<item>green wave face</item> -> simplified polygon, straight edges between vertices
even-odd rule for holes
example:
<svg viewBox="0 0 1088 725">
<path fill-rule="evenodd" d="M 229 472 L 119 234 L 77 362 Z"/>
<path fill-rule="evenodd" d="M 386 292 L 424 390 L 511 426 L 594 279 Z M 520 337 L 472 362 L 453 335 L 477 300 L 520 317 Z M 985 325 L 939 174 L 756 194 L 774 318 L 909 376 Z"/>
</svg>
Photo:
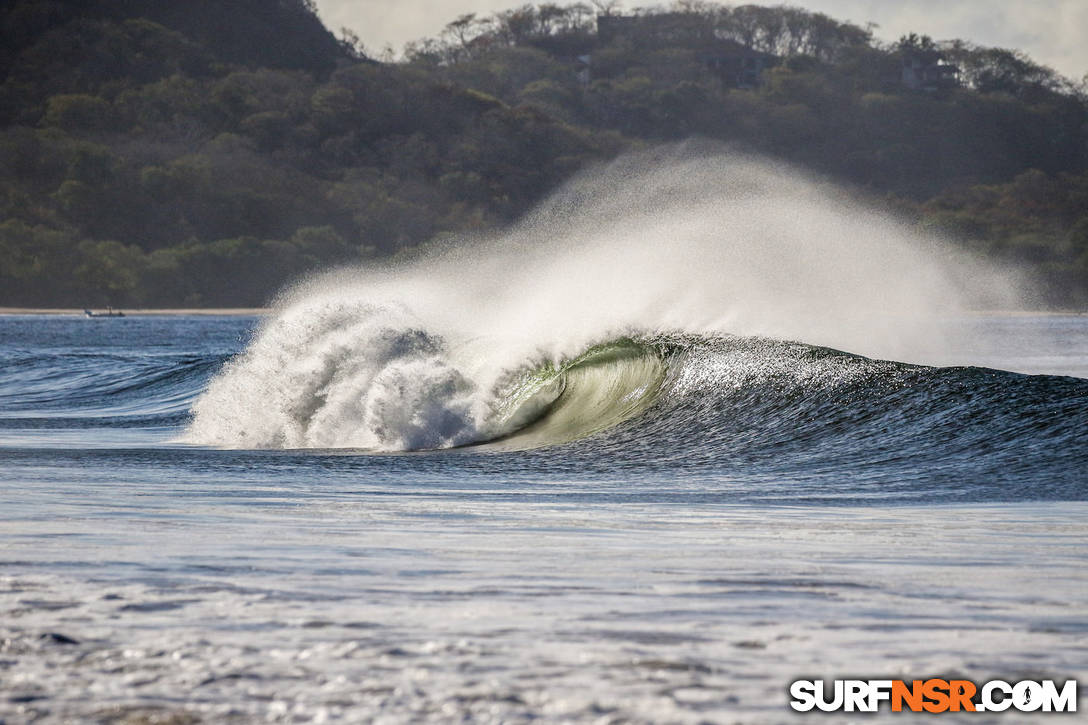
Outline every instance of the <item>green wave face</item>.
<svg viewBox="0 0 1088 725">
<path fill-rule="evenodd" d="M 627 339 L 592 347 L 580 356 L 558 367 L 545 365 L 517 376 L 500 400 L 492 419 L 495 430 L 509 431 L 479 447 L 497 450 L 519 450 L 565 443 L 605 430 L 642 413 L 656 400 L 668 369 L 662 353 L 652 347 Z"/>
</svg>

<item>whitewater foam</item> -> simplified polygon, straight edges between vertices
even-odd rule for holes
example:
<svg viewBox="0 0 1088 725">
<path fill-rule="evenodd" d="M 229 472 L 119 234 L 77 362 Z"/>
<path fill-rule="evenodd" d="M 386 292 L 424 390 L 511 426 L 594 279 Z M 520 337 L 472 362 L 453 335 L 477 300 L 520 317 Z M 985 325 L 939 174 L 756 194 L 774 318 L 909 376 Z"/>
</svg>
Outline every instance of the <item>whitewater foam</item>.
<svg viewBox="0 0 1088 725">
<path fill-rule="evenodd" d="M 226 367 L 194 406 L 186 442 L 232 447 L 341 448 L 400 450 L 457 446 L 509 434 L 510 418 L 495 414 L 507 406 L 511 378 L 550 364 L 558 370 L 596 344 L 621 337 L 670 333 L 755 335 L 808 342 L 877 357 L 918 361 L 919 351 L 938 349 L 943 317 L 975 306 L 1014 307 L 1017 287 L 999 273 L 846 198 L 841 191 L 791 168 L 701 144 L 686 144 L 629 156 L 576 177 L 520 223 L 502 233 L 435 246 L 411 260 L 342 270 L 303 283 L 284 295 L 246 352 Z"/>
</svg>

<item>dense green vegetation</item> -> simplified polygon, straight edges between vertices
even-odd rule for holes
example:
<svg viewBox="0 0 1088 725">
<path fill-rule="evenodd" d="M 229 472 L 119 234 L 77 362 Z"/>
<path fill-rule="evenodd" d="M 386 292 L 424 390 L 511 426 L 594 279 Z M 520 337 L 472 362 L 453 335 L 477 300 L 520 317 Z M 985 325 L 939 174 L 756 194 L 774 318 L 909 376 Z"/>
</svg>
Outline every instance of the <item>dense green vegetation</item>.
<svg viewBox="0 0 1088 725">
<path fill-rule="evenodd" d="M 308 0 L 166 3 L 149 0 L 19 0 L 0 10 L 0 305 L 259 305 L 282 284 L 307 271 L 373 255 L 390 255 L 443 235 L 492 227 L 515 219 L 573 171 L 637 145 L 700 136 L 721 139 L 815 169 L 892 208 L 918 226 L 941 231 L 974 250 L 1034 273 L 1050 305 L 1088 306 L 1088 100 L 1083 89 L 1016 52 L 911 36 L 885 48 L 868 30 L 795 8 L 682 3 L 597 32 L 597 11 L 583 4 L 526 6 L 487 18 L 456 17 L 441 37 L 412 44 L 401 61 L 374 62 L 349 35 L 338 41 L 319 23 Z M 930 67 L 940 59 L 959 68 L 958 81 L 908 85 L 902 76 L 905 61 Z M 761 73 L 741 77 L 744 61 L 760 63 Z"/>
</svg>

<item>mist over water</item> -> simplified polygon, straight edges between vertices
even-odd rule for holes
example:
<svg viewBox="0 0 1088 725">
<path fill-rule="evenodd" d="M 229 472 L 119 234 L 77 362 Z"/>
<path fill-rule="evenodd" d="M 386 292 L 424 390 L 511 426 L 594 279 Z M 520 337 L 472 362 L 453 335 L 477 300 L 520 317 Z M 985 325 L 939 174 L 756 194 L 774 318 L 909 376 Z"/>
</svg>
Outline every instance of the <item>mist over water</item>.
<svg viewBox="0 0 1088 725">
<path fill-rule="evenodd" d="M 666 335 L 759 337 L 798 341 L 876 358 L 924 363 L 940 357 L 945 320 L 965 310 L 1018 307 L 1016 281 L 851 199 L 841 190 L 792 168 L 702 143 L 689 143 L 627 156 L 576 177 L 510 230 L 433 248 L 412 260 L 375 267 L 346 269 L 306 282 L 285 294 L 246 352 L 226 367 L 196 404 L 187 442 L 233 447 L 348 448 L 391 450 L 450 447 L 508 435 L 556 402 L 568 378 L 555 376 L 591 347 L 629 337 L 645 342 Z M 596 371 L 591 396 L 641 399 L 657 382 L 638 380 L 627 363 L 613 361 Z"/>
</svg>

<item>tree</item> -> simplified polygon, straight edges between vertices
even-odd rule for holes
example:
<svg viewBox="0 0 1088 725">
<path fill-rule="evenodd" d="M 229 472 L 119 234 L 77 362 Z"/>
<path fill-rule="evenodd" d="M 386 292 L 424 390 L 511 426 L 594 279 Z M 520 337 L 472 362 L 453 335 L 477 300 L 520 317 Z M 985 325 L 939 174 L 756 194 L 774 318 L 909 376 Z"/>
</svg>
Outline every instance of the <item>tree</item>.
<svg viewBox="0 0 1088 725">
<path fill-rule="evenodd" d="M 339 44 L 345 55 L 350 58 L 357 61 L 367 58 L 364 44 L 356 32 L 346 27 L 341 27 L 340 33 Z"/>
<path fill-rule="evenodd" d="M 616 15 L 622 4 L 622 0 L 590 0 L 598 15 L 609 16 Z"/>
</svg>

